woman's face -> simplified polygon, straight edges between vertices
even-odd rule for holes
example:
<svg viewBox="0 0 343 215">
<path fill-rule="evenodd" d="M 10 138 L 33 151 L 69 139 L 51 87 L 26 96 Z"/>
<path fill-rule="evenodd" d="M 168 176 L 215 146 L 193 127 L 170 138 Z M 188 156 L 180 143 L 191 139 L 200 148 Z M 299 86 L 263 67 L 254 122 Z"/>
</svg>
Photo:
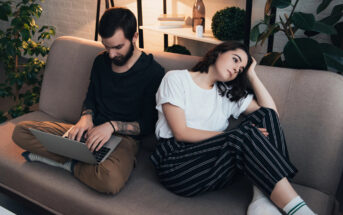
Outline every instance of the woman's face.
<svg viewBox="0 0 343 215">
<path fill-rule="evenodd" d="M 216 73 L 218 81 L 224 82 L 231 81 L 235 79 L 239 73 L 243 72 L 248 62 L 248 57 L 246 53 L 246 52 L 241 49 L 235 49 L 237 50 L 232 50 L 219 54 L 214 66 Z"/>
</svg>

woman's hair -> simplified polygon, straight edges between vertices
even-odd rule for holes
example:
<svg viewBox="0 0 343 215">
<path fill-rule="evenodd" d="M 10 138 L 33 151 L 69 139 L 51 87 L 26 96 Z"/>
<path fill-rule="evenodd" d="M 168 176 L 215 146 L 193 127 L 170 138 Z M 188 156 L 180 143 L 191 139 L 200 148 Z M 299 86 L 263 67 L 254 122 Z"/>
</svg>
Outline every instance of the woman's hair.
<svg viewBox="0 0 343 215">
<path fill-rule="evenodd" d="M 137 23 L 136 19 L 134 15 L 129 9 L 120 7 L 113 7 L 111 8 L 106 10 L 100 20 L 99 27 L 99 33 L 102 38 L 107 38 L 112 37 L 117 29 L 122 29 L 126 38 L 127 39 L 131 41 L 136 31 L 137 27 Z"/>
<path fill-rule="evenodd" d="M 224 53 L 228 51 L 240 49 L 246 53 L 248 57 L 248 62 L 244 70 L 238 74 L 234 80 L 226 82 L 217 82 L 218 89 L 221 96 L 225 96 L 231 100 L 236 102 L 243 98 L 247 96 L 248 92 L 247 90 L 248 86 L 247 72 L 252 62 L 252 58 L 246 46 L 239 42 L 233 41 L 229 41 L 221 43 L 212 49 L 204 56 L 202 60 L 197 63 L 191 70 L 195 72 L 199 71 L 201 73 L 208 73 L 208 70 L 211 65 L 214 65 L 220 53 Z"/>
</svg>

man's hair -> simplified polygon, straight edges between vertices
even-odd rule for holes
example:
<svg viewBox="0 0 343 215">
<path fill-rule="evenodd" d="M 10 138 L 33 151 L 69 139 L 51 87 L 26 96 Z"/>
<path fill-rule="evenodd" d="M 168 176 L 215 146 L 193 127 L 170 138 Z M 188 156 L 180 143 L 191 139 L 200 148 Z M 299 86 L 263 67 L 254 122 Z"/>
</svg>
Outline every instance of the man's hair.
<svg viewBox="0 0 343 215">
<path fill-rule="evenodd" d="M 99 25 L 99 33 L 102 38 L 108 38 L 113 36 L 116 30 L 121 29 L 122 29 L 126 38 L 131 41 L 136 31 L 137 26 L 137 22 L 135 16 L 129 9 L 121 7 L 113 7 L 106 10 L 101 18 Z"/>
<path fill-rule="evenodd" d="M 252 62 L 252 58 L 247 47 L 243 44 L 239 42 L 235 41 L 228 41 L 220 44 L 216 46 L 212 49 L 204 56 L 202 60 L 197 63 L 191 70 L 195 72 L 199 71 L 201 73 L 207 73 L 210 66 L 215 64 L 219 54 L 234 50 L 241 49 L 246 53 L 248 57 L 248 61 L 247 65 L 243 71 L 243 72 L 239 73 L 235 79 L 231 81 L 227 82 L 218 82 L 216 83 L 218 87 L 220 95 L 225 96 L 232 101 L 238 101 L 242 98 L 246 97 L 248 93 L 247 91 L 248 85 L 247 72 Z"/>
</svg>

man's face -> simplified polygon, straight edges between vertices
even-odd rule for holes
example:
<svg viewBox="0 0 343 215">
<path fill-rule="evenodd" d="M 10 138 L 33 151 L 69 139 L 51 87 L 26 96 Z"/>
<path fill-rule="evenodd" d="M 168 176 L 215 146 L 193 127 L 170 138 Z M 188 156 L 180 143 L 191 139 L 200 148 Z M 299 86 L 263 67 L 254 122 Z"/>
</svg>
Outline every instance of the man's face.
<svg viewBox="0 0 343 215">
<path fill-rule="evenodd" d="M 119 30 L 116 30 L 113 36 L 108 38 L 102 38 L 102 42 L 106 49 L 108 53 L 108 55 L 114 65 L 119 66 L 123 66 L 130 59 L 133 54 L 134 49 L 133 42 L 129 40 L 126 38 L 122 29 L 117 29 Z"/>
</svg>

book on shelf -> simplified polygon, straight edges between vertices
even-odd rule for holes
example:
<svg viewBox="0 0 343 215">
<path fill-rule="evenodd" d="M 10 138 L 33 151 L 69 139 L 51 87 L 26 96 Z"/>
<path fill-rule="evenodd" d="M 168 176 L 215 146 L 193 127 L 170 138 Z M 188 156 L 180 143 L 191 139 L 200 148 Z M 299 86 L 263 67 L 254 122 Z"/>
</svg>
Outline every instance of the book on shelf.
<svg viewBox="0 0 343 215">
<path fill-rule="evenodd" d="M 185 17 L 184 15 L 176 14 L 163 14 L 158 17 L 158 28 L 180 28 L 184 26 L 185 24 Z"/>
<path fill-rule="evenodd" d="M 158 17 L 158 21 L 184 21 L 185 19 L 185 15 L 181 14 L 162 14 Z"/>
<path fill-rule="evenodd" d="M 167 28 L 182 27 L 186 24 L 185 23 L 184 21 L 159 21 L 158 24 L 158 26 L 164 28 L 162 27 Z"/>
</svg>

